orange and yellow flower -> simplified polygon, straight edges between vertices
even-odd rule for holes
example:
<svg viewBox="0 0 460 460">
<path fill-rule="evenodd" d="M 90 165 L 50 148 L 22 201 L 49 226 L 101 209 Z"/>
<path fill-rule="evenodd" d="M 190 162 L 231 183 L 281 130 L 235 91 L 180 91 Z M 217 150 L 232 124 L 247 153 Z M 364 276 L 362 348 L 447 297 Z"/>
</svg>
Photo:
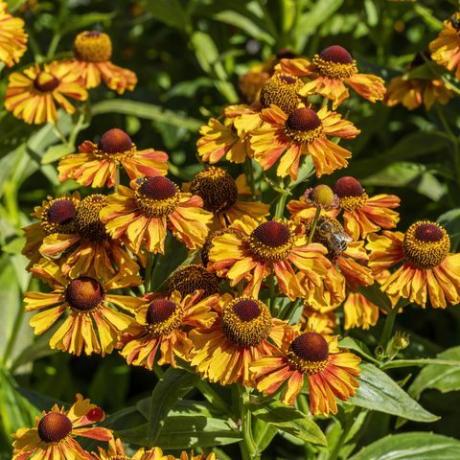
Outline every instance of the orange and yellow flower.
<svg viewBox="0 0 460 460">
<path fill-rule="evenodd" d="M 53 290 L 48 293 L 27 291 L 24 299 L 26 311 L 34 313 L 29 323 L 32 327 L 36 335 L 41 335 L 52 327 L 61 317 L 65 318 L 54 332 L 50 339 L 49 344 L 52 349 L 56 349 L 77 355 L 94 353 L 104 355 L 111 352 L 122 331 L 128 328 L 133 321 L 132 317 L 123 311 L 131 313 L 142 304 L 142 300 L 132 296 L 127 296 L 109 293 L 113 290 L 138 285 L 142 282 L 139 277 L 130 275 L 126 277 L 120 274 L 109 280 L 101 280 L 88 276 L 81 276 L 73 278 L 63 275 L 58 265 L 50 261 L 43 259 L 31 269 L 33 274 L 47 282 Z"/>
<path fill-rule="evenodd" d="M 413 110 L 419 107 L 423 104 L 426 110 L 430 110 L 435 102 L 443 105 L 447 104 L 454 95 L 453 91 L 447 88 L 443 81 L 435 78 L 431 79 L 417 79 L 404 75 L 396 77 L 391 80 L 385 100 L 386 104 L 391 107 L 401 104 L 409 110 Z"/>
<path fill-rule="evenodd" d="M 307 246 L 306 235 L 291 222 L 274 220 L 262 222 L 245 215 L 242 219 L 235 221 L 228 231 L 213 237 L 209 254 L 209 260 L 208 269 L 215 272 L 220 276 L 229 278 L 232 287 L 244 280 L 248 282 L 243 293 L 257 298 L 263 281 L 272 273 L 276 279 L 280 290 L 291 299 L 299 297 L 303 291 L 296 272 L 300 272 L 311 283 L 316 286 L 321 284 L 324 277 L 332 264 L 324 257 L 326 250 L 322 245 L 314 243 Z"/>
<path fill-rule="evenodd" d="M 42 66 L 34 65 L 21 72 L 15 72 L 9 75 L 5 98 L 5 108 L 17 118 L 21 119 L 30 124 L 56 123 L 58 117 L 56 109 L 61 108 L 69 114 L 75 113 L 75 107 L 70 103 L 69 99 L 80 101 L 86 100 L 88 95 L 86 90 L 78 81 L 79 75 L 68 66 L 57 62 L 53 62 Z"/>
<path fill-rule="evenodd" d="M 314 218 L 319 206 L 320 209 L 320 216 L 326 216 L 331 218 L 335 218 L 339 214 L 340 210 L 338 207 L 338 199 L 334 194 L 333 196 L 319 197 L 320 198 L 325 198 L 324 204 L 321 204 L 315 196 L 315 190 L 317 195 L 322 195 L 324 190 L 330 190 L 330 194 L 334 192 L 327 186 L 319 185 L 314 188 L 308 188 L 298 200 L 290 200 L 287 204 L 287 208 L 293 220 L 298 221 L 309 222 Z M 325 194 L 329 195 L 329 191 L 327 191 Z"/>
<path fill-rule="evenodd" d="M 265 356 L 272 356 L 276 351 L 276 344 L 280 346 L 287 329 L 292 328 L 286 322 L 271 317 L 268 307 L 261 301 L 251 297 L 239 297 L 233 298 L 230 294 L 226 294 L 214 309 L 218 312 L 218 318 L 210 328 L 204 329 L 197 328 L 191 331 L 190 336 L 193 344 L 191 364 L 196 367 L 197 372 L 212 382 L 217 382 L 222 385 L 238 383 L 248 386 L 254 384 L 248 369 L 251 363 Z"/>
<path fill-rule="evenodd" d="M 164 455 L 162 451 L 158 446 L 147 450 L 143 448 L 137 450 L 133 455 L 128 457 L 127 453 L 120 439 L 112 439 L 109 443 L 108 449 L 98 448 L 98 452 L 92 454 L 91 460 L 112 460 L 116 459 L 129 460 L 175 460 L 175 456 Z"/>
<path fill-rule="evenodd" d="M 58 167 L 59 175 L 59 180 L 73 179 L 82 185 L 98 188 L 106 186 L 113 187 L 117 180 L 118 169 L 121 165 L 131 179 L 146 176 L 162 176 L 167 174 L 167 165 L 168 155 L 164 152 L 151 149 L 138 150 L 127 133 L 120 129 L 114 128 L 103 133 L 98 144 L 88 141 L 83 142 L 79 147 L 79 152 L 67 155 L 61 159 Z"/>
<path fill-rule="evenodd" d="M 204 209 L 214 214 L 214 218 L 213 227 L 220 228 L 226 227 L 236 220 L 248 214 L 257 219 L 265 217 L 269 211 L 269 205 L 258 201 L 251 201 L 247 199 L 252 195 L 251 190 L 247 183 L 245 175 L 240 175 L 236 180 L 226 171 L 222 168 L 211 166 L 197 174 L 188 186 L 188 191 L 202 198 Z"/>
<path fill-rule="evenodd" d="M 111 441 L 113 437 L 111 430 L 101 427 L 95 426 L 95 423 L 102 421 L 105 417 L 104 411 L 99 407 L 91 403 L 89 399 L 85 399 L 77 393 L 75 402 L 68 411 L 54 404 L 50 411 L 43 412 L 41 416 L 37 418 L 34 428 L 21 428 L 14 434 L 13 451 L 13 460 L 67 460 L 71 459 L 92 460 L 91 454 L 83 449 L 76 438 L 80 437 L 105 442 Z"/>
<path fill-rule="evenodd" d="M 329 174 L 347 165 L 347 158 L 351 158 L 351 152 L 332 141 L 329 137 L 335 137 L 343 139 L 351 139 L 357 136 L 360 131 L 350 122 L 342 118 L 338 113 L 329 111 L 324 107 L 317 112 L 309 108 L 297 108 L 288 115 L 275 105 L 261 111 L 260 117 L 263 121 L 262 125 L 251 132 L 251 146 L 254 152 L 254 157 L 260 164 L 264 170 L 270 169 L 280 159 L 276 175 L 283 177 L 289 175 L 293 181 L 297 178 L 300 162 L 303 156 L 311 156 L 318 178 L 324 174 Z"/>
<path fill-rule="evenodd" d="M 443 22 L 443 27 L 437 38 L 429 44 L 429 48 L 432 60 L 451 71 L 455 71 L 455 77 L 460 80 L 460 12 L 456 12 L 450 19 Z"/>
<path fill-rule="evenodd" d="M 337 319 L 335 311 L 321 312 L 316 310 L 308 306 L 304 306 L 302 313 L 301 324 L 301 332 L 313 332 L 318 333 L 324 336 L 331 336 L 335 333 L 337 325 Z"/>
<path fill-rule="evenodd" d="M 176 290 L 180 293 L 182 297 L 192 293 L 197 290 L 202 290 L 202 295 L 206 297 L 215 294 L 219 292 L 219 288 L 220 278 L 214 273 L 209 272 L 204 266 L 197 264 L 190 264 L 192 265 L 181 266 L 170 275 L 166 281 L 167 291 L 171 293 Z"/>
<path fill-rule="evenodd" d="M 84 87 L 90 89 L 98 86 L 103 82 L 112 90 L 116 91 L 118 94 L 122 94 L 127 90 L 132 91 L 137 83 L 137 78 L 135 73 L 130 70 L 115 65 L 111 62 L 112 52 L 112 42 L 110 38 L 107 34 L 97 31 L 83 31 L 77 35 L 74 41 L 74 58 L 65 62 L 70 65 L 71 69 L 78 74 L 81 82 Z"/>
<path fill-rule="evenodd" d="M 338 45 L 334 45 L 326 48 L 313 57 L 312 61 L 303 58 L 295 59 L 283 59 L 278 66 L 282 71 L 296 76 L 305 77 L 310 79 L 298 93 L 303 96 L 318 94 L 332 100 L 334 110 L 349 96 L 348 86 L 365 99 L 374 102 L 384 99 L 385 87 L 384 80 L 376 75 L 359 73 L 356 62 L 346 49 Z"/>
<path fill-rule="evenodd" d="M 367 247 L 370 251 L 370 260 L 369 265 L 377 272 L 382 272 L 399 265 L 397 269 L 391 274 L 389 273 L 378 279 L 382 289 L 391 297 L 402 297 L 423 307 L 429 302 L 434 308 L 445 308 L 449 305 L 457 305 L 460 301 L 460 254 L 450 254 L 450 239 L 445 229 L 438 224 L 428 221 L 418 221 L 411 225 L 405 233 L 385 231 L 380 235 L 370 234 Z"/>
<path fill-rule="evenodd" d="M 358 292 L 350 292 L 347 297 L 343 305 L 345 322 L 343 323 L 346 330 L 353 328 L 357 328 L 368 329 L 376 324 L 379 318 L 379 308 L 362 294 Z"/>
<path fill-rule="evenodd" d="M 24 30 L 24 21 L 20 18 L 12 16 L 8 11 L 8 6 L 6 2 L 0 0 L 0 61 L 4 62 L 9 68 L 18 62 L 27 49 L 27 39 L 28 37 Z"/>
<path fill-rule="evenodd" d="M 359 368 L 360 358 L 352 353 L 340 350 L 334 339 L 314 332 L 306 332 L 299 335 L 293 331 L 289 341 L 285 341 L 281 349 L 273 356 L 261 358 L 252 364 L 250 368 L 256 381 L 256 388 L 263 393 L 271 395 L 281 390 L 281 400 L 293 406 L 306 381 L 308 383 L 310 409 L 313 415 L 337 413 L 336 397 L 345 401 L 354 395 L 359 385 L 357 378 L 360 372 Z"/>
<path fill-rule="evenodd" d="M 382 229 L 390 229 L 395 227 L 399 221 L 399 214 L 392 209 L 399 207 L 400 201 L 399 197 L 393 195 L 381 194 L 369 197 L 358 180 L 350 176 L 345 176 L 338 179 L 334 187 L 334 190 L 339 199 L 339 206 L 343 211 L 344 226 L 348 234 L 355 240 L 365 237 Z"/>
<path fill-rule="evenodd" d="M 139 267 L 132 255 L 124 245 L 122 241 L 110 238 L 105 229 L 104 225 L 99 216 L 100 211 L 107 203 L 107 196 L 99 194 L 92 194 L 79 201 L 71 227 L 56 228 L 54 233 L 45 236 L 39 250 L 42 256 L 51 259 L 58 259 L 63 273 L 74 277 L 84 274 L 103 279 L 109 279 L 121 271 L 127 274 L 138 274 Z"/>
<path fill-rule="evenodd" d="M 129 241 L 130 246 L 137 254 L 143 248 L 152 253 L 164 253 L 164 243 L 169 229 L 175 237 L 186 245 L 190 249 L 196 249 L 204 244 L 208 231 L 208 226 L 211 222 L 213 217 L 211 213 L 203 209 L 203 201 L 199 196 L 180 191 L 178 186 L 166 177 L 160 176 L 141 178 L 131 182 L 130 187 L 119 186 L 118 192 L 108 197 L 108 205 L 100 212 L 101 218 L 105 223 L 107 231 L 114 239 L 125 238 Z"/>
<path fill-rule="evenodd" d="M 152 370 L 156 362 L 160 365 L 169 364 L 176 367 L 176 359 L 189 360 L 193 344 L 188 336 L 189 329 L 202 328 L 209 328 L 215 320 L 217 315 L 213 310 L 219 299 L 218 295 L 203 297 L 203 291 L 198 290 L 183 297 L 178 291 L 172 292 L 169 296 L 165 297 L 159 294 L 148 294 L 144 299 L 144 304 L 136 313 L 136 323 L 123 335 L 120 353 L 130 365 L 141 366 Z"/>
</svg>

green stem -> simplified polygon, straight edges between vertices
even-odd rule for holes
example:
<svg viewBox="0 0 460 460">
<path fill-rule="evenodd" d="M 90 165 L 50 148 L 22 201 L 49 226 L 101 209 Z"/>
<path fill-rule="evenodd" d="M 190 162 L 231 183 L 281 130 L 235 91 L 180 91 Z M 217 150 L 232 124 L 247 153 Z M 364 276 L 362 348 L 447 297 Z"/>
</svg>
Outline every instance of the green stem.
<svg viewBox="0 0 460 460">
<path fill-rule="evenodd" d="M 251 190 L 251 195 L 253 199 L 255 198 L 256 194 L 256 188 L 255 183 L 254 170 L 252 161 L 251 157 L 246 159 L 245 168 L 246 178 Z"/>
<path fill-rule="evenodd" d="M 308 244 L 310 244 L 313 240 L 314 235 L 316 230 L 318 220 L 320 216 L 321 211 L 321 207 L 317 207 L 313 221 L 311 227 L 309 234 L 308 240 Z"/>
<path fill-rule="evenodd" d="M 259 452 L 258 454 L 257 449 L 252 433 L 252 426 L 251 413 L 248 408 L 249 396 L 248 390 L 245 388 L 240 388 L 240 405 L 242 420 L 242 429 L 243 435 L 242 448 L 242 452 L 245 457 L 251 460 L 258 460 L 261 458 Z"/>
<path fill-rule="evenodd" d="M 396 317 L 399 309 L 398 305 L 390 310 L 386 317 L 382 334 L 380 338 L 379 345 L 385 347 L 388 343 L 392 335 Z"/>
<path fill-rule="evenodd" d="M 152 253 L 149 253 L 148 256 L 147 265 L 145 271 L 145 280 L 144 278 L 145 291 L 146 293 L 150 292 L 151 286 L 152 277 L 152 273 L 155 261 L 156 255 Z"/>
<path fill-rule="evenodd" d="M 340 452 L 344 444 L 356 418 L 356 410 L 352 410 L 350 413 L 346 414 L 346 419 L 342 431 L 338 440 L 328 458 L 328 460 L 338 460 Z"/>
<path fill-rule="evenodd" d="M 49 60 L 53 58 L 56 52 L 59 43 L 61 39 L 61 35 L 59 32 L 55 32 L 53 36 L 48 50 L 47 57 Z"/>
<path fill-rule="evenodd" d="M 286 203 L 289 193 L 288 191 L 282 191 L 276 205 L 275 212 L 275 217 L 278 218 L 282 218 L 284 215 L 284 211 Z"/>
</svg>

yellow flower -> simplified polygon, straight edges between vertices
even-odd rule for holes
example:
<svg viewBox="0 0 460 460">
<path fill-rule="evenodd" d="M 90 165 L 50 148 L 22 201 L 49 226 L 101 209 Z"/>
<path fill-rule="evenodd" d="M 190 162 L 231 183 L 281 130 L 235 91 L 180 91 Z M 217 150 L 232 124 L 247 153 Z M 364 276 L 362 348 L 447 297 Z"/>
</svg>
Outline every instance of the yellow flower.
<svg viewBox="0 0 460 460">
<path fill-rule="evenodd" d="M 386 91 L 383 79 L 375 75 L 358 73 L 356 62 L 346 49 L 338 45 L 333 45 L 322 50 L 319 54 L 315 55 L 311 62 L 306 59 L 283 59 L 277 67 L 284 72 L 297 76 L 306 77 L 310 79 L 298 93 L 303 96 L 308 96 L 312 94 L 318 94 L 333 101 L 333 108 L 336 109 L 349 95 L 348 86 L 364 98 L 372 102 L 382 100 Z"/>
<path fill-rule="evenodd" d="M 258 201 L 249 201 L 247 198 L 251 196 L 251 191 L 247 184 L 245 175 L 241 175 L 235 180 L 222 168 L 211 166 L 196 175 L 188 186 L 191 193 L 200 196 L 203 200 L 203 207 L 214 214 L 214 227 L 226 227 L 236 220 L 247 214 L 257 219 L 264 217 L 269 213 L 269 205 Z"/>
<path fill-rule="evenodd" d="M 196 367 L 196 371 L 212 382 L 217 382 L 223 385 L 238 383 L 248 386 L 253 384 L 249 371 L 250 364 L 261 357 L 273 355 L 276 351 L 275 345 L 280 345 L 287 329 L 291 328 L 286 322 L 271 317 L 268 307 L 260 301 L 251 297 L 236 297 L 226 294 L 214 309 L 218 312 L 218 318 L 210 328 L 194 328 L 189 336 L 193 343 L 191 364 Z"/>
<path fill-rule="evenodd" d="M 30 124 L 55 123 L 57 119 L 57 108 L 61 108 L 71 114 L 75 112 L 75 108 L 67 99 L 73 99 L 77 101 L 83 101 L 87 99 L 87 91 L 78 81 L 79 74 L 72 70 L 69 66 L 56 62 L 41 66 L 35 65 L 21 72 L 15 72 L 9 75 L 5 98 L 5 108 L 15 116 Z"/>
<path fill-rule="evenodd" d="M 81 200 L 78 204 L 72 226 L 64 228 L 56 228 L 54 233 L 45 236 L 39 250 L 40 254 L 46 258 L 59 259 L 62 271 L 72 277 L 82 274 L 94 276 L 103 279 L 109 279 L 121 271 L 127 274 L 138 274 L 139 267 L 132 255 L 126 248 L 121 240 L 112 239 L 107 233 L 99 215 L 100 211 L 107 203 L 107 196 L 99 194 L 92 194 Z"/>
<path fill-rule="evenodd" d="M 111 90 L 115 90 L 118 94 L 122 94 L 127 90 L 133 90 L 137 82 L 136 74 L 130 70 L 115 65 L 111 62 L 112 50 L 112 42 L 110 38 L 107 34 L 96 31 L 85 31 L 78 34 L 74 41 L 74 59 L 65 62 L 69 64 L 73 71 L 80 75 L 80 80 L 84 87 L 89 89 L 99 86 L 102 80 Z"/>
<path fill-rule="evenodd" d="M 455 70 L 455 77 L 460 80 L 460 37 L 459 33 L 460 29 L 460 13 L 456 12 L 450 19 L 443 22 L 443 27 L 438 37 L 429 44 L 429 48 L 431 53 L 431 58 L 437 63 L 445 67 L 450 71 Z"/>
<path fill-rule="evenodd" d="M 245 215 L 242 219 L 235 221 L 230 230 L 213 237 L 209 257 L 208 269 L 228 278 L 232 287 L 244 280 L 248 281 L 243 293 L 257 298 L 262 283 L 271 273 L 276 277 L 280 291 L 292 299 L 301 296 L 304 290 L 299 281 L 297 272 L 302 273 L 305 278 L 315 286 L 320 285 L 327 272 L 331 267 L 331 263 L 324 257 L 326 250 L 322 245 L 314 243 L 307 246 L 307 239 L 292 222 L 272 220 L 262 222 Z"/>
<path fill-rule="evenodd" d="M 337 324 L 337 319 L 335 311 L 321 312 L 316 310 L 308 306 L 304 306 L 302 313 L 301 324 L 301 332 L 315 332 L 320 334 L 324 336 L 332 336 L 336 330 Z"/>
<path fill-rule="evenodd" d="M 82 448 L 76 438 L 81 437 L 104 442 L 111 441 L 113 437 L 111 430 L 93 425 L 106 417 L 103 411 L 100 407 L 90 403 L 89 399 L 85 399 L 77 393 L 75 402 L 67 412 L 55 404 L 50 411 L 43 412 L 41 416 L 37 418 L 34 428 L 21 428 L 14 435 L 13 450 L 13 460 L 67 460 L 71 459 L 86 460 L 92 460 L 91 455 Z"/>
<path fill-rule="evenodd" d="M 353 328 L 369 329 L 370 326 L 374 326 L 377 322 L 379 318 L 379 310 L 378 306 L 369 301 L 364 295 L 358 292 L 350 292 L 347 297 L 343 305 L 344 311 L 345 323 L 344 325 L 346 330 Z"/>
<path fill-rule="evenodd" d="M 253 363 L 250 367 L 256 381 L 256 388 L 261 392 L 271 395 L 281 389 L 281 400 L 292 406 L 307 380 L 309 389 L 309 401 L 310 409 L 313 415 L 325 415 L 338 413 L 336 399 L 346 400 L 353 396 L 359 385 L 357 378 L 360 372 L 359 368 L 360 358 L 352 353 L 339 350 L 333 338 L 324 336 L 314 332 L 305 332 L 299 335 L 293 331 L 289 340 L 285 341 L 281 349 L 273 356 L 262 358 Z"/>
<path fill-rule="evenodd" d="M 176 290 L 184 297 L 189 294 L 191 294 L 198 289 L 202 290 L 204 296 L 209 296 L 219 292 L 219 285 L 220 279 L 215 274 L 208 271 L 204 266 L 196 264 L 191 264 L 193 265 L 181 266 L 169 276 L 166 282 L 168 291 L 171 293 Z"/>
<path fill-rule="evenodd" d="M 0 0 L 0 61 L 4 62 L 9 68 L 18 62 L 27 49 L 26 45 L 28 36 L 24 31 L 24 21 L 20 18 L 14 17 L 8 13 L 8 6 L 6 2 Z"/>
<path fill-rule="evenodd" d="M 424 104 L 426 110 L 430 110 L 434 103 L 447 104 L 454 95 L 452 91 L 447 88 L 441 79 L 415 79 L 404 75 L 393 78 L 389 85 L 387 94 L 384 102 L 390 107 L 401 104 L 409 110 L 413 110 Z"/>
<path fill-rule="evenodd" d="M 337 112 L 329 112 L 325 107 L 316 112 L 308 107 L 294 109 L 289 115 L 276 106 L 272 106 L 268 109 L 263 109 L 260 116 L 264 124 L 251 131 L 250 138 L 251 146 L 254 152 L 254 157 L 260 164 L 265 171 L 271 169 L 278 160 L 277 175 L 283 177 L 289 175 L 293 181 L 297 179 L 298 171 L 302 157 L 307 155 L 311 156 L 318 178 L 324 174 L 329 174 L 348 165 L 346 159 L 351 157 L 351 152 L 329 139 L 334 137 L 346 139 L 351 139 L 357 136 L 360 131 L 350 122 L 343 119 Z"/>
<path fill-rule="evenodd" d="M 112 187 L 116 184 L 117 167 L 122 166 L 131 180 L 143 176 L 149 176 L 166 175 L 168 155 L 164 152 L 151 149 L 138 150 L 127 133 L 120 129 L 114 128 L 105 132 L 97 145 L 90 141 L 83 142 L 79 147 L 79 152 L 75 154 L 70 154 L 61 159 L 58 167 L 60 180 L 74 179 L 82 185 L 98 188 L 106 186 Z"/>
<path fill-rule="evenodd" d="M 378 278 L 382 289 L 391 297 L 403 297 L 423 307 L 429 302 L 434 308 L 444 308 L 450 305 L 457 305 L 460 301 L 460 254 L 450 254 L 450 239 L 445 229 L 438 224 L 428 221 L 418 221 L 411 225 L 405 233 L 385 231 L 381 235 L 373 234 L 369 236 L 369 242 L 367 247 L 370 251 L 370 267 L 385 275 Z M 400 266 L 391 274 L 386 271 L 396 265 Z"/>
<path fill-rule="evenodd" d="M 179 191 L 179 187 L 166 177 L 158 176 L 154 177 L 147 177 L 131 182 L 130 188 L 122 186 L 118 187 L 118 192 L 108 197 L 108 204 L 101 212 L 101 219 L 105 222 L 107 230 L 113 239 L 126 238 L 135 252 L 139 253 L 143 248 L 152 253 L 164 253 L 164 244 L 168 229 L 182 242 L 190 249 L 196 249 L 204 244 L 208 231 L 207 225 L 212 221 L 212 214 L 203 209 L 203 200 L 198 196 Z"/>
<path fill-rule="evenodd" d="M 76 278 L 65 277 L 60 270 L 59 266 L 50 261 L 43 259 L 30 270 L 34 275 L 44 280 L 52 287 L 52 291 L 48 293 L 27 291 L 24 299 L 26 311 L 35 312 L 29 323 L 33 327 L 35 335 L 41 335 L 51 327 L 64 315 L 64 321 L 59 326 L 50 339 L 49 344 L 52 349 L 57 349 L 76 355 L 97 353 L 103 355 L 111 352 L 122 331 L 126 329 L 133 321 L 132 317 L 122 311 L 134 312 L 144 301 L 132 296 L 126 296 L 109 293 L 113 290 L 141 284 L 141 279 L 136 276 L 124 276 L 120 274 L 107 281 L 97 279 L 90 276 L 80 276 Z"/>
<path fill-rule="evenodd" d="M 148 294 L 144 299 L 144 304 L 136 313 L 136 323 L 123 335 L 120 354 L 125 358 L 128 364 L 139 366 L 152 370 L 156 362 L 161 365 L 168 364 L 175 366 L 177 357 L 188 361 L 193 344 L 187 334 L 190 329 L 210 327 L 216 318 L 216 313 L 213 312 L 214 305 L 218 302 L 219 296 L 214 295 L 203 298 L 203 291 L 198 290 L 193 293 L 182 297 L 178 291 L 174 291 L 171 295 L 165 297 L 159 294 Z"/>
</svg>

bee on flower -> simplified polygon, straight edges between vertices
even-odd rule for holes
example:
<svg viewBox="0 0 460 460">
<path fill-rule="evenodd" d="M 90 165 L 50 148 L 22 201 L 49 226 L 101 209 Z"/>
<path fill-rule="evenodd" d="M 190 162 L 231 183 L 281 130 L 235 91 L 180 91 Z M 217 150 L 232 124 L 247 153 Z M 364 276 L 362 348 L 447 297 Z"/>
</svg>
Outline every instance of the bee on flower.
<svg viewBox="0 0 460 460">
<path fill-rule="evenodd" d="M 72 71 L 77 73 L 83 86 L 88 89 L 99 86 L 103 82 L 112 90 L 116 91 L 118 94 L 122 94 L 127 90 L 132 91 L 137 83 L 137 78 L 135 73 L 130 70 L 115 65 L 111 62 L 112 52 L 112 42 L 109 36 L 105 33 L 97 31 L 83 31 L 76 36 L 73 44 L 74 54 L 74 58 L 64 62 L 70 65 Z"/>
<path fill-rule="evenodd" d="M 111 442 L 113 438 L 112 430 L 94 425 L 104 420 L 105 416 L 104 411 L 98 406 L 91 403 L 89 399 L 85 399 L 78 393 L 75 402 L 67 411 L 63 408 L 55 405 L 48 411 L 43 412 L 37 419 L 33 428 L 20 428 L 13 436 L 13 460 L 46 460 L 50 459 L 59 460 L 77 459 L 82 460 L 93 460 L 92 456 L 80 445 L 78 438 L 85 438 L 103 442 Z"/>
<path fill-rule="evenodd" d="M 118 168 L 122 166 L 131 180 L 141 176 L 162 176 L 167 174 L 167 164 L 168 156 L 165 152 L 149 149 L 138 150 L 128 134 L 120 129 L 114 128 L 107 131 L 102 135 L 98 144 L 85 140 L 79 147 L 79 152 L 67 155 L 60 160 L 58 168 L 60 181 L 71 179 L 75 180 L 82 185 L 96 188 L 105 187 L 115 187 L 117 180 Z"/>
<path fill-rule="evenodd" d="M 260 164 L 263 170 L 269 170 L 280 160 L 275 174 L 281 177 L 289 175 L 292 180 L 296 180 L 302 157 L 311 156 L 315 168 L 317 177 L 331 173 L 348 165 L 347 159 L 351 157 L 350 151 L 332 141 L 331 138 L 352 139 L 361 132 L 350 121 L 343 119 L 340 114 L 328 111 L 325 106 L 317 112 L 311 108 L 303 107 L 297 108 L 289 114 L 273 104 L 270 108 L 262 110 L 260 114 L 262 125 L 251 132 L 250 138 L 251 146 L 254 152 L 254 157 Z"/>
<path fill-rule="evenodd" d="M 136 311 L 136 321 L 123 336 L 120 345 L 120 353 L 130 365 L 141 366 L 147 369 L 152 370 L 156 362 L 160 365 L 167 364 L 176 366 L 176 359 L 189 360 L 193 344 L 188 335 L 189 329 L 202 328 L 209 328 L 215 320 L 217 315 L 213 310 L 219 299 L 218 295 L 204 297 L 201 289 L 190 294 L 183 296 L 177 290 L 166 296 L 156 293 L 147 294 L 144 300 L 144 305 Z"/>
<path fill-rule="evenodd" d="M 119 186 L 117 192 L 107 198 L 107 204 L 101 212 L 100 216 L 112 238 L 116 240 L 122 238 L 126 239 L 135 253 L 139 254 L 142 248 L 152 253 L 164 253 L 164 245 L 168 230 L 180 241 L 184 243 L 189 249 L 196 249 L 204 244 L 208 231 L 208 226 L 212 221 L 213 215 L 204 209 L 201 197 L 185 192 L 181 192 L 178 186 L 169 179 L 163 176 L 150 176 L 131 181 L 130 187 Z"/>
<path fill-rule="evenodd" d="M 75 113 L 75 108 L 69 100 L 85 101 L 89 95 L 79 81 L 79 74 L 71 69 L 68 65 L 56 62 L 41 66 L 37 64 L 28 68 L 21 72 L 15 72 L 9 75 L 5 98 L 5 108 L 17 118 L 21 119 L 30 124 L 57 123 L 57 109 L 60 108 L 70 114 Z"/>
<path fill-rule="evenodd" d="M 359 385 L 357 378 L 360 373 L 359 364 L 361 359 L 352 353 L 340 349 L 337 344 L 336 339 L 313 332 L 306 332 L 299 334 L 293 330 L 289 340 L 284 341 L 283 345 L 274 356 L 264 357 L 251 364 L 250 369 L 256 382 L 256 388 L 263 393 L 272 395 L 281 390 L 281 399 L 285 404 L 294 405 L 297 397 L 307 381 L 309 390 L 309 406 L 313 415 L 325 415 L 337 413 L 336 397 L 345 401 L 354 395 Z"/>
<path fill-rule="evenodd" d="M 226 293 L 214 308 L 219 316 L 212 326 L 205 329 L 201 328 L 196 328 L 191 331 L 190 338 L 193 343 L 191 365 L 196 367 L 197 372 L 212 382 L 217 382 L 222 385 L 228 385 L 236 382 L 250 387 L 253 381 L 249 372 L 249 367 L 251 363 L 264 356 L 270 356 L 276 353 L 276 346 L 281 345 L 287 329 L 292 328 L 287 323 L 271 316 L 268 307 L 258 299 L 250 297 L 235 297 Z"/>
<path fill-rule="evenodd" d="M 385 272 L 393 267 L 397 267 L 393 273 L 388 273 L 379 278 L 380 288 L 390 296 L 408 299 L 412 302 L 424 307 L 429 303 L 433 308 L 445 308 L 449 305 L 457 305 L 460 301 L 460 254 L 450 252 L 450 238 L 445 228 L 436 223 L 428 221 L 417 221 L 410 226 L 405 233 L 385 231 L 380 234 L 370 234 L 367 247 L 370 252 L 370 267 L 377 272 Z"/>
<path fill-rule="evenodd" d="M 0 1 L 0 60 L 10 67 L 19 62 L 20 59 L 27 49 L 27 39 L 28 37 L 24 30 L 24 21 L 20 18 L 12 16 L 8 11 L 8 5 L 5 1 Z"/>
<path fill-rule="evenodd" d="M 432 60 L 438 64 L 446 68 L 450 71 L 454 71 L 456 79 L 460 79 L 460 37 L 459 33 L 460 29 L 460 12 L 456 12 L 450 19 L 444 21 L 442 29 L 437 38 L 429 44 L 429 48 Z"/>
<path fill-rule="evenodd" d="M 181 266 L 170 275 L 166 281 L 167 291 L 171 293 L 177 290 L 181 295 L 183 297 L 196 291 L 197 290 L 201 290 L 204 297 L 210 296 L 219 292 L 219 288 L 220 278 L 214 273 L 209 272 L 203 265 L 195 264 L 190 264 L 192 265 Z"/>
<path fill-rule="evenodd" d="M 213 226 L 218 228 L 227 226 L 244 215 L 248 214 L 257 219 L 265 217 L 269 211 L 269 205 L 258 201 L 252 201 L 248 200 L 252 194 L 246 180 L 246 176 L 242 174 L 235 180 L 227 171 L 222 168 L 211 166 L 197 174 L 186 188 L 193 194 L 201 197 L 203 201 L 203 208 L 208 211 L 214 213 L 214 219 Z"/>
<path fill-rule="evenodd" d="M 348 50 L 338 45 L 333 45 L 324 49 L 310 61 L 304 58 L 292 59 L 283 59 L 278 66 L 281 71 L 300 77 L 306 77 L 310 80 L 300 89 L 299 94 L 303 96 L 318 94 L 332 101 L 335 110 L 343 101 L 349 97 L 349 87 L 368 101 L 375 102 L 383 99 L 386 91 L 383 79 L 375 75 L 359 73 L 357 64 Z"/>
<path fill-rule="evenodd" d="M 135 297 L 116 294 L 111 292 L 117 289 L 140 285 L 141 280 L 138 276 L 120 274 L 108 280 L 98 279 L 91 276 L 81 275 L 75 278 L 70 278 L 62 273 L 59 266 L 52 262 L 42 259 L 39 263 L 33 266 L 31 270 L 32 274 L 49 284 L 53 291 L 47 293 L 30 291 L 25 294 L 24 302 L 26 311 L 34 313 L 29 322 L 36 335 L 41 335 L 51 328 L 58 320 L 63 319 L 51 337 L 49 343 L 51 348 L 77 355 L 94 353 L 104 355 L 112 351 L 122 331 L 128 328 L 133 321 L 131 314 L 141 306 L 143 301 Z"/>
<path fill-rule="evenodd" d="M 263 281 L 272 274 L 276 278 L 280 290 L 290 298 L 295 299 L 303 293 L 303 289 L 299 281 L 297 272 L 303 273 L 304 277 L 314 285 L 320 285 L 327 272 L 331 267 L 331 263 L 325 258 L 326 250 L 321 244 L 307 244 L 306 236 L 297 227 L 293 222 L 281 220 L 258 221 L 249 216 L 245 216 L 241 219 L 236 221 L 230 226 L 229 230 L 213 236 L 209 253 L 208 269 L 216 272 L 219 276 L 229 278 L 232 287 L 243 281 L 247 282 L 244 293 L 257 298 Z"/>
</svg>

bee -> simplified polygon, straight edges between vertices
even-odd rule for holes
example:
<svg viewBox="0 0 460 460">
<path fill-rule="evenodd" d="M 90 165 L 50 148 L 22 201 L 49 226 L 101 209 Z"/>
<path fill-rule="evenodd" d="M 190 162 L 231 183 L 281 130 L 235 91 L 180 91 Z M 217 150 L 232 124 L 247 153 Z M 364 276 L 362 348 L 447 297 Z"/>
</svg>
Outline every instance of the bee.
<svg viewBox="0 0 460 460">
<path fill-rule="evenodd" d="M 331 257 L 335 258 L 341 255 L 347 248 L 352 239 L 345 231 L 342 225 L 336 219 L 322 216 L 318 220 L 314 236 L 314 240 L 326 246 Z"/>
<path fill-rule="evenodd" d="M 453 14 L 450 19 L 451 24 L 457 31 L 460 30 L 460 15 L 457 13 Z"/>
</svg>

